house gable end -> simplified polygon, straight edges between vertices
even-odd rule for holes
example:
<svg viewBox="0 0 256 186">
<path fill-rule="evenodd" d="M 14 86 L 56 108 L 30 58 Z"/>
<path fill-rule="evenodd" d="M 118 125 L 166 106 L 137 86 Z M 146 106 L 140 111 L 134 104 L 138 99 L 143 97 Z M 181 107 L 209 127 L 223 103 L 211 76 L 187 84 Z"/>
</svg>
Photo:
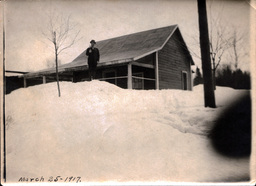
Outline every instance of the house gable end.
<svg viewBox="0 0 256 186">
<path fill-rule="evenodd" d="M 178 29 L 175 30 L 175 31 L 166 43 L 163 48 L 159 52 L 159 88 L 161 89 L 165 89 L 169 88 L 174 89 L 183 89 L 183 85 L 182 72 L 187 72 L 188 78 L 187 82 L 188 86 L 188 90 L 192 88 L 191 83 L 191 63 L 187 49 L 184 42 Z"/>
</svg>

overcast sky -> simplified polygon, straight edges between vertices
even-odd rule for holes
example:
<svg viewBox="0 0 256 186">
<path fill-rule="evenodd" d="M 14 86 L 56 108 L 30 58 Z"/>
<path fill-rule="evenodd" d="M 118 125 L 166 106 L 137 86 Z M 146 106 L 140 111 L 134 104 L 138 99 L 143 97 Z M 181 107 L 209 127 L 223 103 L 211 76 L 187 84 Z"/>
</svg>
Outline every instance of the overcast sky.
<svg viewBox="0 0 256 186">
<path fill-rule="evenodd" d="M 34 71 L 47 68 L 47 60 L 53 59 L 53 45 L 44 37 L 42 33 L 47 27 L 48 18 L 47 14 L 52 11 L 64 16 L 71 15 L 72 22 L 77 23 L 82 38 L 71 48 L 64 51 L 60 57 L 62 63 L 69 63 L 87 48 L 91 39 L 95 39 L 97 41 L 137 32 L 171 25 L 178 24 L 185 41 L 189 48 L 198 54 L 198 45 L 194 38 L 198 39 L 198 21 L 197 0 L 112 0 L 99 0 L 95 1 L 83 0 L 58 0 L 53 1 L 37 0 L 6 0 L 4 9 L 5 13 L 6 43 L 6 70 Z M 215 1 L 208 1 L 208 7 L 212 7 L 207 11 L 211 13 L 212 17 L 221 17 L 221 24 L 226 26 L 230 30 L 236 30 L 244 36 L 241 42 L 240 52 L 243 54 L 249 53 L 250 47 L 250 12 L 252 9 L 248 1 L 242 0 L 237 0 Z M 241 63 L 239 66 L 244 70 L 249 70 L 249 64 L 250 60 L 248 55 L 241 55 Z M 201 65 L 200 59 L 193 57 L 197 66 Z M 227 54 L 222 63 L 229 63 L 230 61 Z"/>
</svg>

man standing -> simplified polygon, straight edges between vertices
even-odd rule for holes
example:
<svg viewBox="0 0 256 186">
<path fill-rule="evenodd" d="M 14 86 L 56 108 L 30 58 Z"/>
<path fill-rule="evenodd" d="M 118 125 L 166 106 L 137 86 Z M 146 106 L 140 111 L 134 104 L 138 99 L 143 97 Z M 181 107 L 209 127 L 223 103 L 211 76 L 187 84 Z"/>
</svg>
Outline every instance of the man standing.
<svg viewBox="0 0 256 186">
<path fill-rule="evenodd" d="M 86 55 L 88 56 L 88 60 L 89 74 L 89 78 L 90 80 L 95 79 L 96 75 L 96 68 L 99 61 L 100 56 L 99 51 L 95 46 L 96 43 L 95 40 L 91 40 L 90 42 L 91 46 L 86 50 Z"/>
</svg>

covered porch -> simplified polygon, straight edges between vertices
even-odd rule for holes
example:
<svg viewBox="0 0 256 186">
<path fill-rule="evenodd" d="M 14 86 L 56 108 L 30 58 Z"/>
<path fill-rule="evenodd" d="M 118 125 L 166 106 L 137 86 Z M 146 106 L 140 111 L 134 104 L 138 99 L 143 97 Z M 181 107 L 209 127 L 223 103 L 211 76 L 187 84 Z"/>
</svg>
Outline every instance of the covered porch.
<svg viewBox="0 0 256 186">
<path fill-rule="evenodd" d="M 100 63 L 97 68 L 96 76 L 96 80 L 105 81 L 116 85 L 122 88 L 133 89 L 159 89 L 159 83 L 158 60 L 158 52 L 154 52 L 137 60 L 132 58 L 132 60 L 119 63 L 118 62 L 106 63 Z M 69 81 L 74 83 L 84 81 L 89 81 L 88 69 L 87 65 L 71 68 L 66 68 L 59 71 L 59 81 Z M 32 74 L 26 74 L 22 76 L 23 80 L 24 87 L 47 83 L 56 81 L 56 74 L 54 69 L 50 70 L 52 71 Z"/>
</svg>

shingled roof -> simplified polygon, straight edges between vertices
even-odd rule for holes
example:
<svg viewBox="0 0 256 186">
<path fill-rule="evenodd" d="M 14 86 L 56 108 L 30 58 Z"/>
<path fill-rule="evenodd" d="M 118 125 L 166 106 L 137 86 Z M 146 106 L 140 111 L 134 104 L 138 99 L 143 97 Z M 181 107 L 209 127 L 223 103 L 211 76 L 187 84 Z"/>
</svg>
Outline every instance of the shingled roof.
<svg viewBox="0 0 256 186">
<path fill-rule="evenodd" d="M 100 59 L 99 66 L 104 65 L 111 64 L 115 64 L 133 61 L 155 52 L 162 49 L 166 43 L 172 35 L 177 28 L 178 30 L 178 25 L 172 25 L 170 26 L 164 27 L 136 33 L 122 36 L 105 40 L 98 41 L 96 46 L 100 52 Z M 59 71 L 66 71 L 67 69 L 79 67 L 87 66 L 86 48 L 81 54 L 70 63 L 64 64 L 59 66 Z M 41 74 L 50 73 L 54 73 L 56 68 L 51 68 L 47 69 L 37 72 L 37 73 Z M 31 75 L 34 73 L 30 73 L 26 75 Z"/>
</svg>

